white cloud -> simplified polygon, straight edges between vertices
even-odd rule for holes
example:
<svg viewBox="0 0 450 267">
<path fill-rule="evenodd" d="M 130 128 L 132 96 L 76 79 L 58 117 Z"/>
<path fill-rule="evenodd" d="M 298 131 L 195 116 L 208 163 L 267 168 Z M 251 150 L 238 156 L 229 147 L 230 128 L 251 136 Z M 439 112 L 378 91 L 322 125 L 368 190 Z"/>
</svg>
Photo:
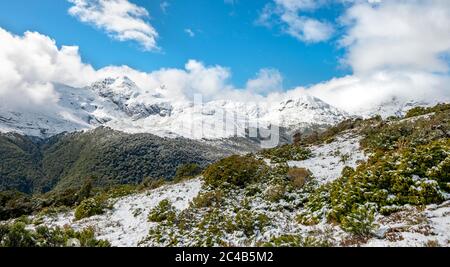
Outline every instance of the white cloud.
<svg viewBox="0 0 450 267">
<path fill-rule="evenodd" d="M 360 2 L 349 8 L 343 18 L 344 25 L 350 28 L 347 33 L 341 41 L 341 45 L 347 49 L 348 53 L 345 62 L 350 65 L 356 74 L 363 73 L 369 73 L 380 70 L 419 70 L 429 72 L 448 72 L 448 60 L 444 60 L 441 55 L 450 53 L 450 2 L 446 0 L 415 0 L 409 1 L 399 0 L 381 1 L 376 5 Z"/>
<path fill-rule="evenodd" d="M 98 80 L 110 77 L 114 77 L 127 76 L 137 84 L 141 88 L 145 90 L 153 90 L 162 86 L 166 87 L 166 91 L 167 96 L 175 100 L 192 100 L 195 94 L 201 94 L 205 100 L 211 100 L 219 98 L 230 91 L 235 90 L 233 86 L 228 82 L 231 75 L 230 69 L 220 66 L 207 66 L 203 63 L 195 60 L 189 60 L 182 69 L 176 68 L 164 68 L 150 72 L 144 72 L 136 70 L 127 66 L 109 66 L 96 71 L 96 79 Z M 90 83 L 86 83 L 88 86 Z"/>
<path fill-rule="evenodd" d="M 314 86 L 307 91 L 331 104 L 349 111 L 359 111 L 390 100 L 394 97 L 401 101 L 418 100 L 433 102 L 450 101 L 450 93 L 449 60 L 444 57 L 450 53 L 450 2 L 446 0 L 416 0 L 364 1 L 354 1 L 343 16 L 341 20 L 346 29 L 346 33 L 339 43 L 348 51 L 343 61 L 353 69 L 353 75 L 341 78 L 337 78 Z"/>
<path fill-rule="evenodd" d="M 77 86 L 82 86 L 85 82 L 93 79 L 95 75 L 94 69 L 90 66 L 82 63 L 77 47 L 64 46 L 58 49 L 53 40 L 43 35 L 33 32 L 27 32 L 22 36 L 16 36 L 0 28 L 0 99 L 2 99 L 2 104 L 12 106 L 21 105 L 29 107 L 38 106 L 46 107 L 57 102 L 57 96 L 53 90 L 53 83 L 62 83 Z"/>
<path fill-rule="evenodd" d="M 281 74 L 278 70 L 274 69 L 261 69 L 257 74 L 255 78 L 248 81 L 246 85 L 246 90 L 254 94 L 266 95 L 272 92 L 281 91 L 283 88 L 283 78 Z"/>
<path fill-rule="evenodd" d="M 279 24 L 284 28 L 284 32 L 292 36 L 301 41 L 314 43 L 317 42 L 321 42 L 330 39 L 334 32 L 333 26 L 329 23 L 325 22 L 304 14 L 304 11 L 309 11 L 317 9 L 324 4 L 323 0 L 316 1 L 312 0 L 274 0 L 274 2 L 266 5 L 261 13 L 257 23 L 263 25 L 270 27 L 274 24 Z"/>
<path fill-rule="evenodd" d="M 424 72 L 405 72 L 382 71 L 362 76 L 352 75 L 340 78 L 336 78 L 320 84 L 315 85 L 308 89 L 300 88 L 296 89 L 302 92 L 307 92 L 337 107 L 352 113 L 362 113 L 383 103 L 389 102 L 394 98 L 401 103 L 409 101 L 425 101 L 429 103 L 436 103 L 442 101 L 450 101 L 450 91 L 448 87 L 450 80 L 449 75 L 442 75 Z"/>
<path fill-rule="evenodd" d="M 170 3 L 168 1 L 164 1 L 160 3 L 160 7 L 161 11 L 165 14 L 167 14 L 167 10 L 170 6 Z"/>
<path fill-rule="evenodd" d="M 82 22 L 90 24 L 107 32 L 111 37 L 120 41 L 136 41 L 147 51 L 158 50 L 157 41 L 158 33 L 152 25 L 146 21 L 149 17 L 148 11 L 144 8 L 132 3 L 127 0 L 67 0 L 74 5 L 69 9 L 69 13 L 73 16 L 78 18 Z"/>
<path fill-rule="evenodd" d="M 189 37 L 195 37 L 195 33 L 192 29 L 188 28 L 187 28 L 184 30 L 186 34 L 188 34 Z"/>
<path fill-rule="evenodd" d="M 229 83 L 228 79 L 231 75 L 229 69 L 219 66 L 206 66 L 202 63 L 194 60 L 188 61 L 183 69 L 162 69 L 151 72 L 142 72 L 126 66 L 109 66 L 96 71 L 90 64 L 83 63 L 76 46 L 63 46 L 59 48 L 53 40 L 46 36 L 35 32 L 27 32 L 22 36 L 13 35 L 4 29 L 0 28 L 0 79 L 0 93 L 1 105 L 18 106 L 26 108 L 30 105 L 45 106 L 57 104 L 58 96 L 53 89 L 55 82 L 75 87 L 81 87 L 89 85 L 95 81 L 109 77 L 128 76 L 142 88 L 148 90 L 155 89 L 163 85 L 167 88 L 169 96 L 178 99 L 192 98 L 193 94 L 202 93 L 205 99 L 214 99 L 223 94 L 234 89 Z"/>
<path fill-rule="evenodd" d="M 278 100 L 284 97 L 293 97 L 306 92 L 318 97 L 331 104 L 350 112 L 362 112 L 394 98 L 401 102 L 413 100 L 431 102 L 450 101 L 450 93 L 449 59 L 450 51 L 450 2 L 446 0 L 391 0 L 387 1 L 375 0 L 334 0 L 345 4 L 346 10 L 340 20 L 345 33 L 338 44 L 347 51 L 346 56 L 341 60 L 352 68 L 353 74 L 345 77 L 333 79 L 307 88 L 301 87 L 289 91 L 285 93 L 274 93 L 269 95 L 270 99 Z M 274 14 L 280 16 L 282 21 L 288 24 L 287 31 L 293 36 L 302 39 L 302 30 L 307 24 L 303 21 L 299 22 L 299 26 L 295 27 L 302 11 L 314 11 L 327 1 L 291 0 L 274 0 L 275 5 L 267 6 L 260 19 L 269 23 Z M 314 36 L 316 31 L 312 31 L 309 35 Z M 319 34 L 315 39 L 323 39 Z M 301 34 L 296 36 L 296 31 Z"/>
</svg>

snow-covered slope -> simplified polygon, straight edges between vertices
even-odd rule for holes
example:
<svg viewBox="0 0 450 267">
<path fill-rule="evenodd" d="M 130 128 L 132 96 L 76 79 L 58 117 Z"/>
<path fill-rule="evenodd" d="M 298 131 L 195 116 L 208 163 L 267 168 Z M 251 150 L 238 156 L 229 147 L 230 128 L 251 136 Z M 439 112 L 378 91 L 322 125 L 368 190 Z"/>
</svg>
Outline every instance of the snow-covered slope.
<svg viewBox="0 0 450 267">
<path fill-rule="evenodd" d="M 105 239 L 110 241 L 112 246 L 126 247 L 137 246 L 148 235 L 149 229 L 157 224 L 148 222 L 148 215 L 151 209 L 157 205 L 163 200 L 168 199 L 178 211 L 188 208 L 190 201 L 197 196 L 203 183 L 198 179 L 197 179 L 173 185 L 165 186 L 161 188 L 150 191 L 121 198 L 114 203 L 113 208 L 102 215 L 95 216 L 78 221 L 75 221 L 73 211 L 52 216 L 45 217 L 43 221 L 44 224 L 52 227 L 69 225 L 78 231 L 88 227 L 94 227 L 96 234 L 99 239 Z"/>
<path fill-rule="evenodd" d="M 297 215 L 304 209 L 303 202 L 307 196 L 303 191 L 294 191 L 286 193 L 288 197 L 275 201 L 268 199 L 265 195 L 275 187 L 268 179 L 256 185 L 260 192 L 252 196 L 247 189 L 236 189 L 221 191 L 223 203 L 219 206 L 220 214 L 234 218 L 236 211 L 241 209 L 250 214 L 267 216 L 267 224 L 261 232 L 259 228 L 251 234 L 246 234 L 241 230 L 229 231 L 217 231 L 223 243 L 212 243 L 216 246 L 257 246 L 281 236 L 293 236 L 304 237 L 304 246 L 374 246 L 378 247 L 399 246 L 448 246 L 450 239 L 450 201 L 421 207 L 405 206 L 398 211 L 386 216 L 380 215 L 375 217 L 376 230 L 370 238 L 360 238 L 344 231 L 338 225 L 322 220 L 316 225 L 303 225 L 296 222 Z M 103 214 L 75 221 L 73 211 L 58 214 L 33 216 L 29 219 L 50 227 L 67 225 L 77 230 L 93 227 L 98 239 L 106 239 L 114 246 L 196 246 L 204 240 L 214 240 L 209 231 L 211 225 L 190 228 L 183 233 L 175 224 L 148 222 L 149 212 L 163 200 L 167 199 L 172 203 L 178 214 L 192 212 L 192 220 L 209 222 L 212 212 L 207 208 L 194 208 L 190 203 L 196 196 L 214 193 L 214 189 L 205 188 L 201 177 L 178 184 L 171 184 L 157 189 L 116 199 L 112 209 Z M 338 135 L 334 142 L 310 147 L 314 152 L 313 157 L 304 161 L 290 162 L 290 166 L 306 167 L 312 172 L 318 185 L 326 184 L 339 177 L 344 166 L 354 166 L 358 160 L 365 160 L 366 156 L 359 146 L 360 137 L 349 131 Z M 340 161 L 340 155 L 349 155 L 345 163 Z M 289 239 L 285 238 L 282 244 L 289 245 Z M 31 223 L 30 228 L 36 227 Z M 178 240 L 174 245 L 173 240 Z M 157 237 L 152 233 L 157 233 Z"/>
<path fill-rule="evenodd" d="M 340 176 L 345 166 L 356 168 L 359 162 L 367 160 L 367 157 L 360 147 L 360 143 L 361 137 L 351 132 L 347 132 L 344 134 L 337 137 L 335 141 L 328 144 L 314 145 L 309 147 L 313 154 L 310 158 L 303 161 L 292 161 L 288 162 L 290 167 L 296 167 L 305 168 L 313 172 L 315 177 L 319 183 L 323 184 L 334 181 L 336 179 Z"/>
<path fill-rule="evenodd" d="M 372 117 L 376 115 L 380 115 L 381 117 L 386 118 L 390 116 L 403 116 L 412 108 L 420 106 L 425 107 L 429 107 L 439 103 L 438 102 L 434 102 L 416 101 L 411 99 L 409 100 L 401 99 L 394 97 L 389 100 L 378 104 L 366 107 L 355 112 L 356 115 L 361 116 L 367 118 Z"/>
<path fill-rule="evenodd" d="M 266 128 L 273 125 L 292 129 L 314 125 L 329 125 L 339 122 L 347 117 L 346 113 L 325 103 L 319 99 L 305 94 L 295 99 L 286 99 L 278 103 L 257 103 L 239 102 L 228 100 L 211 101 L 203 104 L 196 105 L 191 101 L 171 99 L 168 95 L 168 89 L 163 87 L 152 90 L 143 90 L 127 77 L 105 79 L 85 88 L 73 88 L 63 85 L 55 85 L 59 100 L 56 104 L 50 105 L 45 109 L 34 110 L 29 108 L 9 108 L 4 104 L 0 105 L 0 131 L 7 132 L 12 131 L 34 136 L 49 136 L 63 132 L 69 132 L 94 128 L 101 125 L 131 133 L 150 133 L 166 137 L 184 137 L 194 139 L 217 139 L 235 136 L 245 136 L 247 128 L 261 127 Z"/>
<path fill-rule="evenodd" d="M 51 105 L 39 109 L 35 108 L 19 109 L 16 107 L 9 107 L 3 103 L 0 106 L 0 131 L 5 132 L 16 132 L 27 135 L 36 136 L 49 136 L 64 132 L 70 132 L 93 128 L 101 123 L 92 115 L 99 104 L 108 105 L 106 101 L 96 98 L 94 94 L 89 89 L 77 89 L 61 85 L 57 87 L 59 98 L 58 105 Z"/>
</svg>

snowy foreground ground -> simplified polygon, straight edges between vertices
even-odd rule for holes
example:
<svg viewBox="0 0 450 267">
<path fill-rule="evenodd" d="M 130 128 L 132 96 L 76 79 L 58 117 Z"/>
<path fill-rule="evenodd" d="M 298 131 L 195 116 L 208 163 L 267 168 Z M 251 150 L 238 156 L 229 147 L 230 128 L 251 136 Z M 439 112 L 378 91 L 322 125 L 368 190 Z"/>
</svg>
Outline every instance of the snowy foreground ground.
<svg viewBox="0 0 450 267">
<path fill-rule="evenodd" d="M 288 212 L 278 208 L 288 204 L 281 202 L 275 205 L 261 199 L 255 198 L 250 206 L 251 211 L 266 213 L 272 220 L 272 224 L 262 233 L 258 233 L 250 242 L 237 234 L 225 237 L 229 244 L 237 246 L 247 245 L 252 246 L 256 245 L 260 242 L 268 241 L 271 237 L 286 234 L 317 235 L 317 232 L 333 241 L 333 245 L 342 246 L 450 246 L 450 200 L 438 205 L 432 205 L 420 208 L 414 207 L 406 207 L 401 211 L 392 214 L 388 216 L 380 216 L 375 220 L 379 226 L 373 238 L 366 240 L 361 240 L 353 237 L 343 231 L 337 226 L 328 224 L 324 222 L 314 226 L 307 226 L 299 225 L 295 220 L 295 215 L 301 210 L 295 210 Z M 165 199 L 170 200 L 178 211 L 189 208 L 190 203 L 202 190 L 202 180 L 198 178 L 177 184 L 166 186 L 146 192 L 121 198 L 116 201 L 112 209 L 104 214 L 74 222 L 74 211 L 45 217 L 44 224 L 50 226 L 61 226 L 68 225 L 78 230 L 88 227 L 95 227 L 97 238 L 109 240 L 113 246 L 147 246 L 162 245 L 145 241 L 150 229 L 157 227 L 157 223 L 148 222 L 147 218 L 151 209 Z M 359 138 L 348 133 L 339 137 L 333 143 L 312 147 L 313 157 L 307 160 L 298 162 L 289 162 L 289 166 L 304 167 L 312 171 L 315 177 L 321 184 L 331 182 L 339 176 L 344 166 L 356 167 L 358 161 L 367 159 L 365 155 L 359 148 Z M 236 191 L 235 200 L 229 200 L 238 204 L 242 199 L 243 192 Z M 186 236 L 186 240 L 182 240 L 180 245 L 190 245 L 190 239 Z"/>
<path fill-rule="evenodd" d="M 80 230 L 87 227 L 93 226 L 96 231 L 97 239 L 104 239 L 110 241 L 113 246 L 127 247 L 130 246 L 137 246 L 139 242 L 147 236 L 150 228 L 157 224 L 148 222 L 148 215 L 151 209 L 165 199 L 169 199 L 178 210 L 182 210 L 188 208 L 190 201 L 199 193 L 202 183 L 198 178 L 190 181 L 174 185 L 164 187 L 144 193 L 129 196 L 119 199 L 114 205 L 113 209 L 108 211 L 104 215 L 95 216 L 79 221 L 74 222 L 74 212 L 63 213 L 53 217 L 45 217 L 44 224 L 50 226 L 60 226 L 69 225 L 75 229 Z"/>
</svg>

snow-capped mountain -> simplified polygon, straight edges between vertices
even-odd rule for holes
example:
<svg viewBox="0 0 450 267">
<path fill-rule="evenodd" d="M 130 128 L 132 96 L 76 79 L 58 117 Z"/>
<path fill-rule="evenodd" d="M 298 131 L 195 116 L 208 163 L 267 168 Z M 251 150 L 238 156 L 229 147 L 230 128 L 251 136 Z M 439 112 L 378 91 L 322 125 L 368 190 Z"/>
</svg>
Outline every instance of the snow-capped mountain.
<svg viewBox="0 0 450 267">
<path fill-rule="evenodd" d="M 64 132 L 70 132 L 91 129 L 101 126 L 107 126 L 117 130 L 132 133 L 150 133 L 165 137 L 184 137 L 194 139 L 219 139 L 234 136 L 245 136 L 249 128 L 267 128 L 271 125 L 292 129 L 314 125 L 332 125 L 348 117 L 345 112 L 331 106 L 317 98 L 305 94 L 293 99 L 286 99 L 278 103 L 259 102 L 261 103 L 238 102 L 229 100 L 218 100 L 197 104 L 192 101 L 176 100 L 169 98 L 167 89 L 162 86 L 153 90 L 143 90 L 127 77 L 104 79 L 84 88 L 75 88 L 60 84 L 54 85 L 59 98 L 58 104 L 47 109 L 32 110 L 11 108 L 0 106 L 0 132 L 18 132 L 26 135 L 37 136 L 49 136 Z"/>
<path fill-rule="evenodd" d="M 384 118 L 391 116 L 403 116 L 412 108 L 420 106 L 425 107 L 429 107 L 439 103 L 435 102 L 417 101 L 412 99 L 401 99 L 395 96 L 391 98 L 376 105 L 370 106 L 357 112 L 357 115 L 367 118 L 375 115 L 379 115 Z"/>
</svg>

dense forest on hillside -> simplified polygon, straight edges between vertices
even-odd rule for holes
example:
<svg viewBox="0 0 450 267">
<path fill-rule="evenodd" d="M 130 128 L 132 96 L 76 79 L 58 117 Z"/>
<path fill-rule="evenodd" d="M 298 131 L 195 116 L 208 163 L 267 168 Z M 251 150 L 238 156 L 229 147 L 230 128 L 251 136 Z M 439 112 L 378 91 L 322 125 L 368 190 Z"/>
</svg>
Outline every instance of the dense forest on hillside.
<svg viewBox="0 0 450 267">
<path fill-rule="evenodd" d="M 146 178 L 162 178 L 170 179 L 174 177 L 178 166 L 190 163 L 195 163 L 203 167 L 229 153 L 223 150 L 194 141 L 183 139 L 167 139 L 148 134 L 126 134 L 106 128 L 99 128 L 93 131 L 78 133 L 63 134 L 44 140 L 22 136 L 17 134 L 0 134 L 0 152 L 2 159 L 0 163 L 0 191 L 11 190 L 17 190 L 24 193 L 43 193 L 53 190 L 62 190 L 73 187 L 80 187 L 88 179 L 92 180 L 95 186 L 105 186 L 119 184 L 139 184 Z"/>
</svg>

